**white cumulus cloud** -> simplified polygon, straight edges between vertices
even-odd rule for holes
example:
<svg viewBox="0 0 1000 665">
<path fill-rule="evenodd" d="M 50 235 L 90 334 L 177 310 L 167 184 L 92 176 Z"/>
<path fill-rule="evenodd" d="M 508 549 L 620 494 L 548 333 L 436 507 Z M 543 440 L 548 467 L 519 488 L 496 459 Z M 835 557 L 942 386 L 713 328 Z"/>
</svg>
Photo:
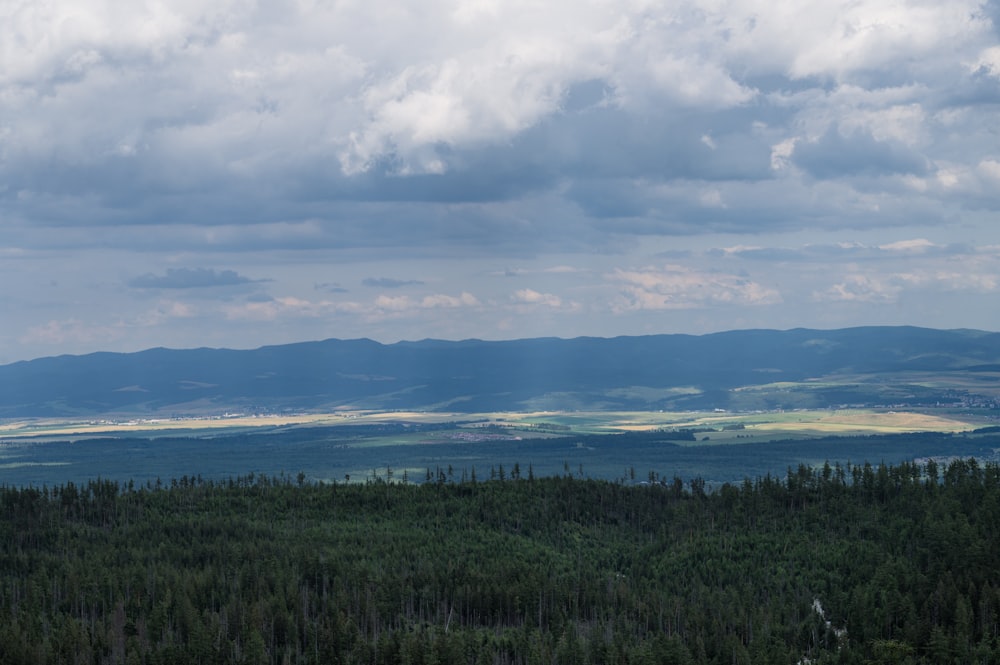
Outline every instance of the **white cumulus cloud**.
<svg viewBox="0 0 1000 665">
<path fill-rule="evenodd" d="M 649 267 L 636 270 L 618 269 L 607 277 L 620 288 L 621 298 L 616 307 L 619 311 L 636 310 L 685 309 L 724 305 L 746 306 L 773 305 L 782 302 L 781 294 L 776 290 L 746 277 L 722 272 L 716 272 L 677 265 L 668 265 L 663 267 Z"/>
</svg>

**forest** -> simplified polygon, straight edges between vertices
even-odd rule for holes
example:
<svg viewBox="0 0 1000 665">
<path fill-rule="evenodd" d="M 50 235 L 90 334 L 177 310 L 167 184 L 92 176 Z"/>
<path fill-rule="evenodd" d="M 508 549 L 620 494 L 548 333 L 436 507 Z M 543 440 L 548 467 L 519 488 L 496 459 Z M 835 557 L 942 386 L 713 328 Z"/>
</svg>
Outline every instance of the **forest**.
<svg viewBox="0 0 1000 665">
<path fill-rule="evenodd" d="M 303 475 L 250 475 L 220 481 L 188 476 L 140 484 L 101 480 L 52 487 L 0 487 L 0 663 L 343 663 L 483 664 L 1000 663 L 1000 466 L 960 458 L 947 463 L 826 464 L 709 488 L 703 480 L 640 475 L 641 483 L 580 478 L 572 474 L 538 477 L 530 465 L 493 468 L 487 477 L 461 476 L 450 468 L 431 468 L 418 485 L 389 475 L 353 483 L 313 483 Z"/>
</svg>

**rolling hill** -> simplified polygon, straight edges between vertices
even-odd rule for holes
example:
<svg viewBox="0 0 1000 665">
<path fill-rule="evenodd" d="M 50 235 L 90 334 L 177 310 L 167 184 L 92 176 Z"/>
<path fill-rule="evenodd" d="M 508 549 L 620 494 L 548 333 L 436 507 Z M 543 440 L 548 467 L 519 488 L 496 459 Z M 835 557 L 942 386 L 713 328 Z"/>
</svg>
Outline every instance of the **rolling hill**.
<svg viewBox="0 0 1000 665">
<path fill-rule="evenodd" d="M 505 341 L 423 341 L 383 344 L 365 339 L 316 341 L 245 350 L 207 349 L 174 350 L 158 348 L 135 353 L 101 353 L 43 358 L 0 366 L 0 417 L 88 416 L 117 413 L 167 414 L 240 411 L 325 410 L 336 408 L 408 409 L 470 411 L 561 409 L 764 409 L 826 406 L 960 403 L 993 404 L 1000 392 L 1000 334 L 969 330 L 942 330 L 908 327 L 864 327 L 835 330 L 743 330 L 704 335 L 664 335 L 606 338 L 542 338 Z"/>
</svg>

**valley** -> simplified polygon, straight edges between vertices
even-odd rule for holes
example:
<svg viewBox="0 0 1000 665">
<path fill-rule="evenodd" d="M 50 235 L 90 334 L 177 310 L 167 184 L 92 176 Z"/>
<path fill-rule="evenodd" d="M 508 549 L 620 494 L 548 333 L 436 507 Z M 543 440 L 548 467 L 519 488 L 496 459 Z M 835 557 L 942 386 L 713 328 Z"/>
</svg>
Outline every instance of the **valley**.
<svg viewBox="0 0 1000 665">
<path fill-rule="evenodd" d="M 465 413 L 441 412 L 343 411 L 334 413 L 238 415 L 190 418 L 52 419 L 24 419 L 0 425 L 0 484 L 40 486 L 99 478 L 143 483 L 195 475 L 218 480 L 254 473 L 275 476 L 301 474 L 315 482 L 362 482 L 378 478 L 421 483 L 445 470 L 450 478 L 489 478 L 516 467 L 536 475 L 562 475 L 634 482 L 674 477 L 702 478 L 714 484 L 783 473 L 789 467 L 866 461 L 903 462 L 917 457 L 947 459 L 962 455 L 992 460 L 1000 445 L 990 433 L 991 413 L 945 409 L 905 412 L 871 409 L 845 409 L 737 413 L 721 412 L 570 411 Z"/>
</svg>

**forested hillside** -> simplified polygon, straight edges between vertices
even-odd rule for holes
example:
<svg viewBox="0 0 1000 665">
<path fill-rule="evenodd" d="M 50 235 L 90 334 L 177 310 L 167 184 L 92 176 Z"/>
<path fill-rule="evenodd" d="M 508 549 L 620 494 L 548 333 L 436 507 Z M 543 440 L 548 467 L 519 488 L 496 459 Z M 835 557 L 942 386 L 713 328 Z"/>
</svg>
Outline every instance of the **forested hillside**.
<svg viewBox="0 0 1000 665">
<path fill-rule="evenodd" d="M 530 468 L 496 469 L 496 480 L 452 482 L 444 470 L 429 470 L 430 482 L 310 485 L 299 478 L 246 477 L 216 484 L 193 478 L 138 487 L 102 481 L 53 488 L 0 489 L 0 663 L 799 663 L 1000 663 L 1000 468 L 969 460 L 938 465 L 800 467 L 786 476 L 726 485 L 708 494 L 700 480 L 633 485 L 567 477 L 535 478 Z"/>
</svg>

